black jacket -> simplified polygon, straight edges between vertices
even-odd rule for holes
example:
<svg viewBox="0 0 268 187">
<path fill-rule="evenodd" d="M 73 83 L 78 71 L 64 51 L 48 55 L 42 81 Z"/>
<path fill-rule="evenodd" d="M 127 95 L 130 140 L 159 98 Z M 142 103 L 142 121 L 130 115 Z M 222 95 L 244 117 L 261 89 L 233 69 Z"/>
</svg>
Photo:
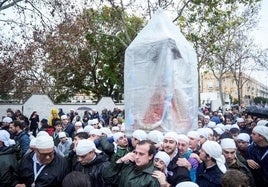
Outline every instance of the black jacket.
<svg viewBox="0 0 268 187">
<path fill-rule="evenodd" d="M 62 157 L 55 153 L 54 154 L 54 160 L 43 169 L 35 182 L 35 185 L 39 187 L 60 187 L 63 179 L 69 172 L 67 161 Z M 14 186 L 17 184 L 26 184 L 27 187 L 30 187 L 34 180 L 33 162 L 33 158 L 34 152 L 33 152 L 26 154 L 21 161 L 17 169 L 15 176 Z"/>
<path fill-rule="evenodd" d="M 103 179 L 103 173 L 105 169 L 107 169 L 110 163 L 108 160 L 109 160 L 109 158 L 106 154 L 102 152 L 102 153 L 96 155 L 95 159 L 88 164 L 86 165 L 82 165 L 79 163 L 76 165 L 74 170 L 76 171 L 80 171 L 88 175 L 89 175 L 92 187 L 109 187 L 109 185 L 105 184 L 104 180 Z"/>
<path fill-rule="evenodd" d="M 177 161 L 180 156 L 179 152 L 178 152 L 175 157 L 171 160 L 167 168 L 168 172 L 167 178 L 167 182 L 172 186 L 170 187 L 175 187 L 178 183 L 186 181 L 191 181 L 190 174 L 187 168 L 182 166 L 178 166 L 176 163 Z"/>
<path fill-rule="evenodd" d="M 18 148 L 14 146 L 6 147 L 1 147 L 0 150 L 0 186 L 3 187 L 10 187 L 12 179 L 13 173 L 14 172 L 17 165 L 17 160 L 16 153 Z"/>
</svg>

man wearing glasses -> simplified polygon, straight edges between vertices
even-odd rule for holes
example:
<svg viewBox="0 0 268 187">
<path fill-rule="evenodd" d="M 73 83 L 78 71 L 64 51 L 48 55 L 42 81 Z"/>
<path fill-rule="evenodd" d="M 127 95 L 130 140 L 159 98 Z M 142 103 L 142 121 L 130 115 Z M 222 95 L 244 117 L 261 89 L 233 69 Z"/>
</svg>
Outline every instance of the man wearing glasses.
<svg viewBox="0 0 268 187">
<path fill-rule="evenodd" d="M 61 186 L 62 179 L 69 173 L 68 165 L 65 159 L 54 152 L 54 145 L 53 138 L 47 134 L 43 133 L 36 137 L 36 147 L 35 151 L 25 155 L 19 165 L 17 169 L 16 173 L 14 177 L 15 178 L 14 185 L 16 187 L 25 187 L 32 186 L 30 187 L 39 186 Z"/>
</svg>

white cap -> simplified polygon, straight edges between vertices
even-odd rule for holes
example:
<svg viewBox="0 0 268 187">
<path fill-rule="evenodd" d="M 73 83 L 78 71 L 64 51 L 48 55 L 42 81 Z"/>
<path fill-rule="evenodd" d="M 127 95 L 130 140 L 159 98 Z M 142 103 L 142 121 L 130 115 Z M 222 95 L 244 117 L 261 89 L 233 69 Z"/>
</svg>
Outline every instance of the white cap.
<svg viewBox="0 0 268 187">
<path fill-rule="evenodd" d="M 85 155 L 93 150 L 95 150 L 96 153 L 100 153 L 101 151 L 97 149 L 93 141 L 86 139 L 81 139 L 83 140 L 79 140 L 76 148 L 76 153 L 78 156 L 82 156 Z"/>
<path fill-rule="evenodd" d="M 48 135 L 49 136 L 42 134 L 44 135 L 40 135 L 36 137 L 36 148 L 39 149 L 44 149 L 53 148 L 54 146 L 54 142 L 52 137 Z"/>
<path fill-rule="evenodd" d="M 121 132 L 117 132 L 113 134 L 114 143 L 115 141 L 116 143 L 118 139 L 122 137 L 124 137 L 125 134 Z"/>
<path fill-rule="evenodd" d="M 171 138 L 175 140 L 177 144 L 178 142 L 178 138 L 179 138 L 177 133 L 173 131 L 169 132 L 168 132 L 164 135 L 164 139 L 167 138 Z"/>
<path fill-rule="evenodd" d="M 64 132 L 59 132 L 58 135 L 59 139 L 60 138 L 66 137 L 66 133 Z"/>
<path fill-rule="evenodd" d="M 94 129 L 94 127 L 90 125 L 88 125 L 84 127 L 84 132 L 90 133 L 89 132 Z"/>
<path fill-rule="evenodd" d="M 179 134 L 178 137 L 178 142 L 184 141 L 185 142 L 188 144 L 189 144 L 189 139 L 186 135 L 182 134 Z"/>
<path fill-rule="evenodd" d="M 147 133 L 143 130 L 137 129 L 139 130 L 135 130 L 132 134 L 133 137 L 140 141 L 145 140 L 147 140 Z"/>
<path fill-rule="evenodd" d="M 101 131 L 98 129 L 92 129 L 90 132 L 91 135 L 94 135 L 101 136 Z"/>
<path fill-rule="evenodd" d="M 225 173 L 227 169 L 226 170 L 225 163 L 225 159 L 223 155 L 222 154 L 222 149 L 221 147 L 217 142 L 213 141 L 206 141 L 202 146 L 202 148 L 208 155 L 216 160 L 217 165 L 222 172 Z"/>
<path fill-rule="evenodd" d="M 32 138 L 30 142 L 30 147 L 36 147 L 36 138 Z"/>
<path fill-rule="evenodd" d="M 40 136 L 51 136 L 45 131 L 39 131 L 37 134 L 36 138 Z"/>
<path fill-rule="evenodd" d="M 61 120 L 68 119 L 67 115 L 62 115 L 61 118 Z"/>
<path fill-rule="evenodd" d="M 200 137 L 200 133 L 197 131 L 189 131 L 187 134 L 187 136 L 191 138 L 198 139 L 199 141 Z"/>
<path fill-rule="evenodd" d="M 216 127 L 216 123 L 213 121 L 209 121 L 209 124 L 208 122 L 207 127 L 211 128 L 215 128 Z"/>
<path fill-rule="evenodd" d="M 222 129 L 224 132 L 225 130 L 225 125 L 221 123 L 217 124 L 216 127 L 218 127 Z"/>
<path fill-rule="evenodd" d="M 240 123 L 245 121 L 244 120 L 243 118 L 242 118 L 237 118 L 236 122 Z"/>
<path fill-rule="evenodd" d="M 97 119 L 92 119 L 92 124 L 98 124 L 99 122 L 99 120 Z"/>
<path fill-rule="evenodd" d="M 118 126 L 114 126 L 113 128 L 112 126 L 112 131 L 119 131 L 120 130 Z"/>
<path fill-rule="evenodd" d="M 84 129 L 83 128 L 80 128 L 76 131 L 77 133 L 84 132 Z"/>
<path fill-rule="evenodd" d="M 207 114 L 206 116 L 205 114 L 204 119 L 210 119 L 210 118 Z"/>
<path fill-rule="evenodd" d="M 245 142 L 249 142 L 248 143 L 250 142 L 250 138 L 249 134 L 245 133 L 240 133 L 239 135 L 238 133 L 237 140 L 241 140 Z"/>
<path fill-rule="evenodd" d="M 103 133 L 107 135 L 107 137 L 111 137 L 112 136 L 112 132 L 111 132 L 110 128 L 106 127 L 101 127 L 103 128 L 100 128 L 101 133 Z"/>
<path fill-rule="evenodd" d="M 212 130 L 216 131 L 217 134 L 220 135 L 224 133 L 224 129 L 223 131 L 220 127 L 216 127 Z"/>
<path fill-rule="evenodd" d="M 0 130 L 0 141 L 4 143 L 4 145 L 8 147 L 15 144 L 15 141 L 11 139 L 10 140 L 10 135 L 8 131 L 4 130 Z"/>
<path fill-rule="evenodd" d="M 183 181 L 185 182 L 181 182 L 176 185 L 176 187 L 199 187 L 199 185 L 193 182 L 189 181 Z"/>
<path fill-rule="evenodd" d="M 10 123 L 13 121 L 12 118 L 8 117 L 5 117 L 3 120 L 3 122 Z"/>
<path fill-rule="evenodd" d="M 257 126 L 264 126 L 268 124 L 268 121 L 266 120 L 260 120 L 257 122 Z"/>
<path fill-rule="evenodd" d="M 230 138 L 225 138 L 221 140 L 221 145 L 222 149 L 236 149 L 237 148 L 234 140 Z"/>
<path fill-rule="evenodd" d="M 148 140 L 150 140 L 155 143 L 157 144 L 163 142 L 164 137 L 162 132 L 158 130 L 153 130 L 149 132 L 148 135 Z"/>
<path fill-rule="evenodd" d="M 253 131 L 265 137 L 266 141 L 268 141 L 268 127 L 264 126 L 257 126 L 253 128 Z"/>
<path fill-rule="evenodd" d="M 162 151 L 158 151 L 155 156 L 154 158 L 158 158 L 162 160 L 165 164 L 166 168 L 168 166 L 171 160 L 170 157 L 166 152 Z"/>
<path fill-rule="evenodd" d="M 228 124 L 225 125 L 225 130 L 229 131 L 232 127 L 232 125 Z"/>
<path fill-rule="evenodd" d="M 81 121 L 77 121 L 76 123 L 75 121 L 75 126 L 80 126 L 78 127 L 82 126 L 82 122 Z"/>
</svg>

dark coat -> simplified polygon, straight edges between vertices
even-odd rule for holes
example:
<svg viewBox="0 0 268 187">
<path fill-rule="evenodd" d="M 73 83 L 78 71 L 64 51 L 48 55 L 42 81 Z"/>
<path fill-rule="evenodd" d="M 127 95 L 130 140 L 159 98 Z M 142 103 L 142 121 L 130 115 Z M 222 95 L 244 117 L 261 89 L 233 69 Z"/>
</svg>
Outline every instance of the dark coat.
<svg viewBox="0 0 268 187">
<path fill-rule="evenodd" d="M 0 186 L 3 187 L 10 187 L 11 185 L 13 173 L 15 171 L 17 164 L 16 150 L 19 149 L 14 146 L 9 146 L 11 147 L 1 147 L 0 150 Z"/>
<path fill-rule="evenodd" d="M 64 158 L 55 153 L 54 154 L 54 158 L 52 162 L 44 167 L 40 174 L 37 178 L 35 182 L 35 185 L 39 187 L 61 187 L 61 184 L 63 179 L 69 172 L 69 170 L 67 162 Z M 27 187 L 30 187 L 34 180 L 34 174 L 33 167 L 34 163 L 33 160 L 34 152 L 32 152 L 25 155 L 17 168 L 14 178 L 16 179 L 13 184 L 14 186 L 17 184 L 26 184 Z"/>
<path fill-rule="evenodd" d="M 108 160 L 109 160 L 109 158 L 106 154 L 102 152 L 102 153 L 96 155 L 95 159 L 88 164 L 86 165 L 82 165 L 79 163 L 75 166 L 74 170 L 76 171 L 80 171 L 88 175 L 89 175 L 92 187 L 109 187 L 109 185 L 106 185 L 103 179 L 103 173 L 105 169 L 107 169 L 110 163 Z"/>
<path fill-rule="evenodd" d="M 216 164 L 212 167 L 207 169 L 206 168 L 204 163 L 200 164 L 197 170 L 197 183 L 199 186 L 200 187 L 221 187 L 221 178 L 223 174 Z"/>
<path fill-rule="evenodd" d="M 186 181 L 191 181 L 190 174 L 190 173 L 186 167 L 178 166 L 176 163 L 178 159 L 180 156 L 179 152 L 178 152 L 175 157 L 171 160 L 167 168 L 168 172 L 167 179 L 167 181 L 171 186 L 172 187 L 176 186 L 178 183 Z"/>
</svg>

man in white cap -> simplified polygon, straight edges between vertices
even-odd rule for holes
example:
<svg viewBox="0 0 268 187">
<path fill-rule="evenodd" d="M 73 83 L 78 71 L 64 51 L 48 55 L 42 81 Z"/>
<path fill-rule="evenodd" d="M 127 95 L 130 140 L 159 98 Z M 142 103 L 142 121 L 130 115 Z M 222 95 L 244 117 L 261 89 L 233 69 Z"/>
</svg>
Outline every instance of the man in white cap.
<svg viewBox="0 0 268 187">
<path fill-rule="evenodd" d="M 113 141 L 114 147 L 114 154 L 112 156 L 111 160 L 115 161 L 119 159 L 124 156 L 130 152 L 131 152 L 132 148 L 129 147 L 129 143 L 127 138 L 125 134 L 121 132 L 118 132 L 113 135 L 114 143 Z"/>
<path fill-rule="evenodd" d="M 143 140 L 147 140 L 147 133 L 143 130 L 137 129 L 139 130 L 135 130 L 132 134 L 131 139 L 131 143 L 134 148 L 136 147 L 137 143 Z"/>
<path fill-rule="evenodd" d="M 170 185 L 166 180 L 167 170 L 167 166 L 168 166 L 170 162 L 170 158 L 168 154 L 166 152 L 162 151 L 158 151 L 155 156 L 154 159 L 154 166 L 160 170 L 158 172 L 157 170 L 153 172 L 152 176 L 158 179 L 159 183 L 160 183 L 161 187 L 169 187 Z"/>
<path fill-rule="evenodd" d="M 80 171 L 86 174 L 90 177 L 91 185 L 91 186 L 102 187 L 108 187 L 110 186 L 105 184 L 102 175 L 104 171 L 105 170 L 106 170 L 110 163 L 109 161 L 109 157 L 105 154 L 96 148 L 94 142 L 88 139 L 82 139 L 84 140 L 79 140 L 77 145 L 76 150 L 77 159 L 78 163 L 74 169 L 76 171 Z"/>
<path fill-rule="evenodd" d="M 239 125 L 240 133 L 246 133 L 251 134 L 251 130 L 246 126 L 246 122 L 245 122 L 244 118 L 237 118 L 237 120 L 236 120 L 238 127 Z"/>
<path fill-rule="evenodd" d="M 250 144 L 250 136 L 246 133 L 239 133 L 239 136 L 238 134 L 236 142 L 237 144 L 237 154 L 245 159 L 246 157 L 246 151 L 248 147 Z"/>
<path fill-rule="evenodd" d="M 178 158 L 177 165 L 180 166 L 187 168 L 189 170 L 190 174 L 191 181 L 195 182 L 196 180 L 196 171 L 198 166 L 198 162 L 195 158 L 191 158 L 190 156 L 192 152 L 190 148 L 189 150 L 189 139 L 186 135 L 182 134 L 179 134 L 178 137 L 178 146 L 177 144 L 179 155 L 180 153 L 180 158 Z"/>
<path fill-rule="evenodd" d="M 67 161 L 62 157 L 54 152 L 54 143 L 52 137 L 45 134 L 36 137 L 36 147 L 35 151 L 25 155 L 21 161 L 16 172 L 16 174 L 13 186 L 19 187 L 32 186 L 30 187 L 37 186 L 60 186 L 63 179 L 69 172 Z"/>
<path fill-rule="evenodd" d="M 69 121 L 71 121 L 69 117 L 66 115 L 62 115 L 61 118 L 61 122 L 63 129 L 64 133 L 65 131 L 69 137 L 74 137 L 74 132 L 75 130 L 74 125 Z"/>
<path fill-rule="evenodd" d="M 170 131 L 172 132 L 167 132 L 164 136 L 163 145 L 163 149 L 170 157 L 171 161 L 168 166 L 167 169 L 168 169 L 167 176 L 167 181 L 170 185 L 174 186 L 180 182 L 186 181 L 190 181 L 190 174 L 187 168 L 186 167 L 177 165 L 177 162 L 180 157 L 181 159 L 181 156 L 179 150 L 178 151 L 179 136 L 176 132 Z"/>
<path fill-rule="evenodd" d="M 223 155 L 222 154 L 222 149 L 220 145 L 217 142 L 213 141 L 206 141 L 202 146 L 200 150 L 200 155 L 199 153 L 200 158 L 203 162 L 203 163 L 199 165 L 197 172 L 197 184 L 202 187 L 220 187 L 221 185 L 221 178 L 222 176 L 226 171 L 227 170 L 225 166 L 225 159 Z"/>
<path fill-rule="evenodd" d="M 71 148 L 72 141 L 71 138 L 67 137 L 66 133 L 64 132 L 59 132 L 58 135 L 59 140 L 60 138 L 60 142 L 57 147 L 58 151 L 59 154 L 64 157 L 67 158 L 70 151 L 71 151 L 70 147 Z"/>
<path fill-rule="evenodd" d="M 192 151 L 194 153 L 199 154 L 200 146 L 200 133 L 197 131 L 189 131 L 187 134 L 187 135 L 189 139 L 189 147 Z"/>
<path fill-rule="evenodd" d="M 235 169 L 240 171 L 244 173 L 249 177 L 250 181 L 250 186 L 254 187 L 255 185 L 253 177 L 251 172 L 248 167 L 241 162 L 236 156 L 236 151 L 237 149 L 236 144 L 234 140 L 230 138 L 225 138 L 221 140 L 221 145 L 224 157 L 225 157 L 227 166 L 228 166 L 228 169 Z"/>
<path fill-rule="evenodd" d="M 156 169 L 154 166 L 153 162 L 155 150 L 156 150 L 154 144 L 149 140 L 143 140 L 138 142 L 135 148 L 135 151 L 126 155 L 115 162 L 111 162 L 110 167 L 104 171 L 104 179 L 106 183 L 120 187 L 132 187 L 136 186 L 138 187 L 142 186 L 153 187 L 160 187 L 158 180 L 151 175 Z"/>
<path fill-rule="evenodd" d="M 0 128 L 4 130 L 9 131 L 9 126 L 11 122 L 13 122 L 12 118 L 8 117 L 4 117 L 2 121 L 2 124 Z"/>
<path fill-rule="evenodd" d="M 19 148 L 15 145 L 15 141 L 10 139 L 10 134 L 5 130 L 0 130 L 0 174 L 0 186 L 3 187 L 7 187 L 11 186 L 13 172 L 15 169 L 17 165 L 16 150 Z"/>
<path fill-rule="evenodd" d="M 248 147 L 247 152 L 247 162 L 252 172 L 253 176 L 255 180 L 256 186 L 268 186 L 268 135 L 268 127 L 264 126 L 257 126 L 253 128 L 252 135 L 251 135 L 253 143 Z"/>
</svg>

